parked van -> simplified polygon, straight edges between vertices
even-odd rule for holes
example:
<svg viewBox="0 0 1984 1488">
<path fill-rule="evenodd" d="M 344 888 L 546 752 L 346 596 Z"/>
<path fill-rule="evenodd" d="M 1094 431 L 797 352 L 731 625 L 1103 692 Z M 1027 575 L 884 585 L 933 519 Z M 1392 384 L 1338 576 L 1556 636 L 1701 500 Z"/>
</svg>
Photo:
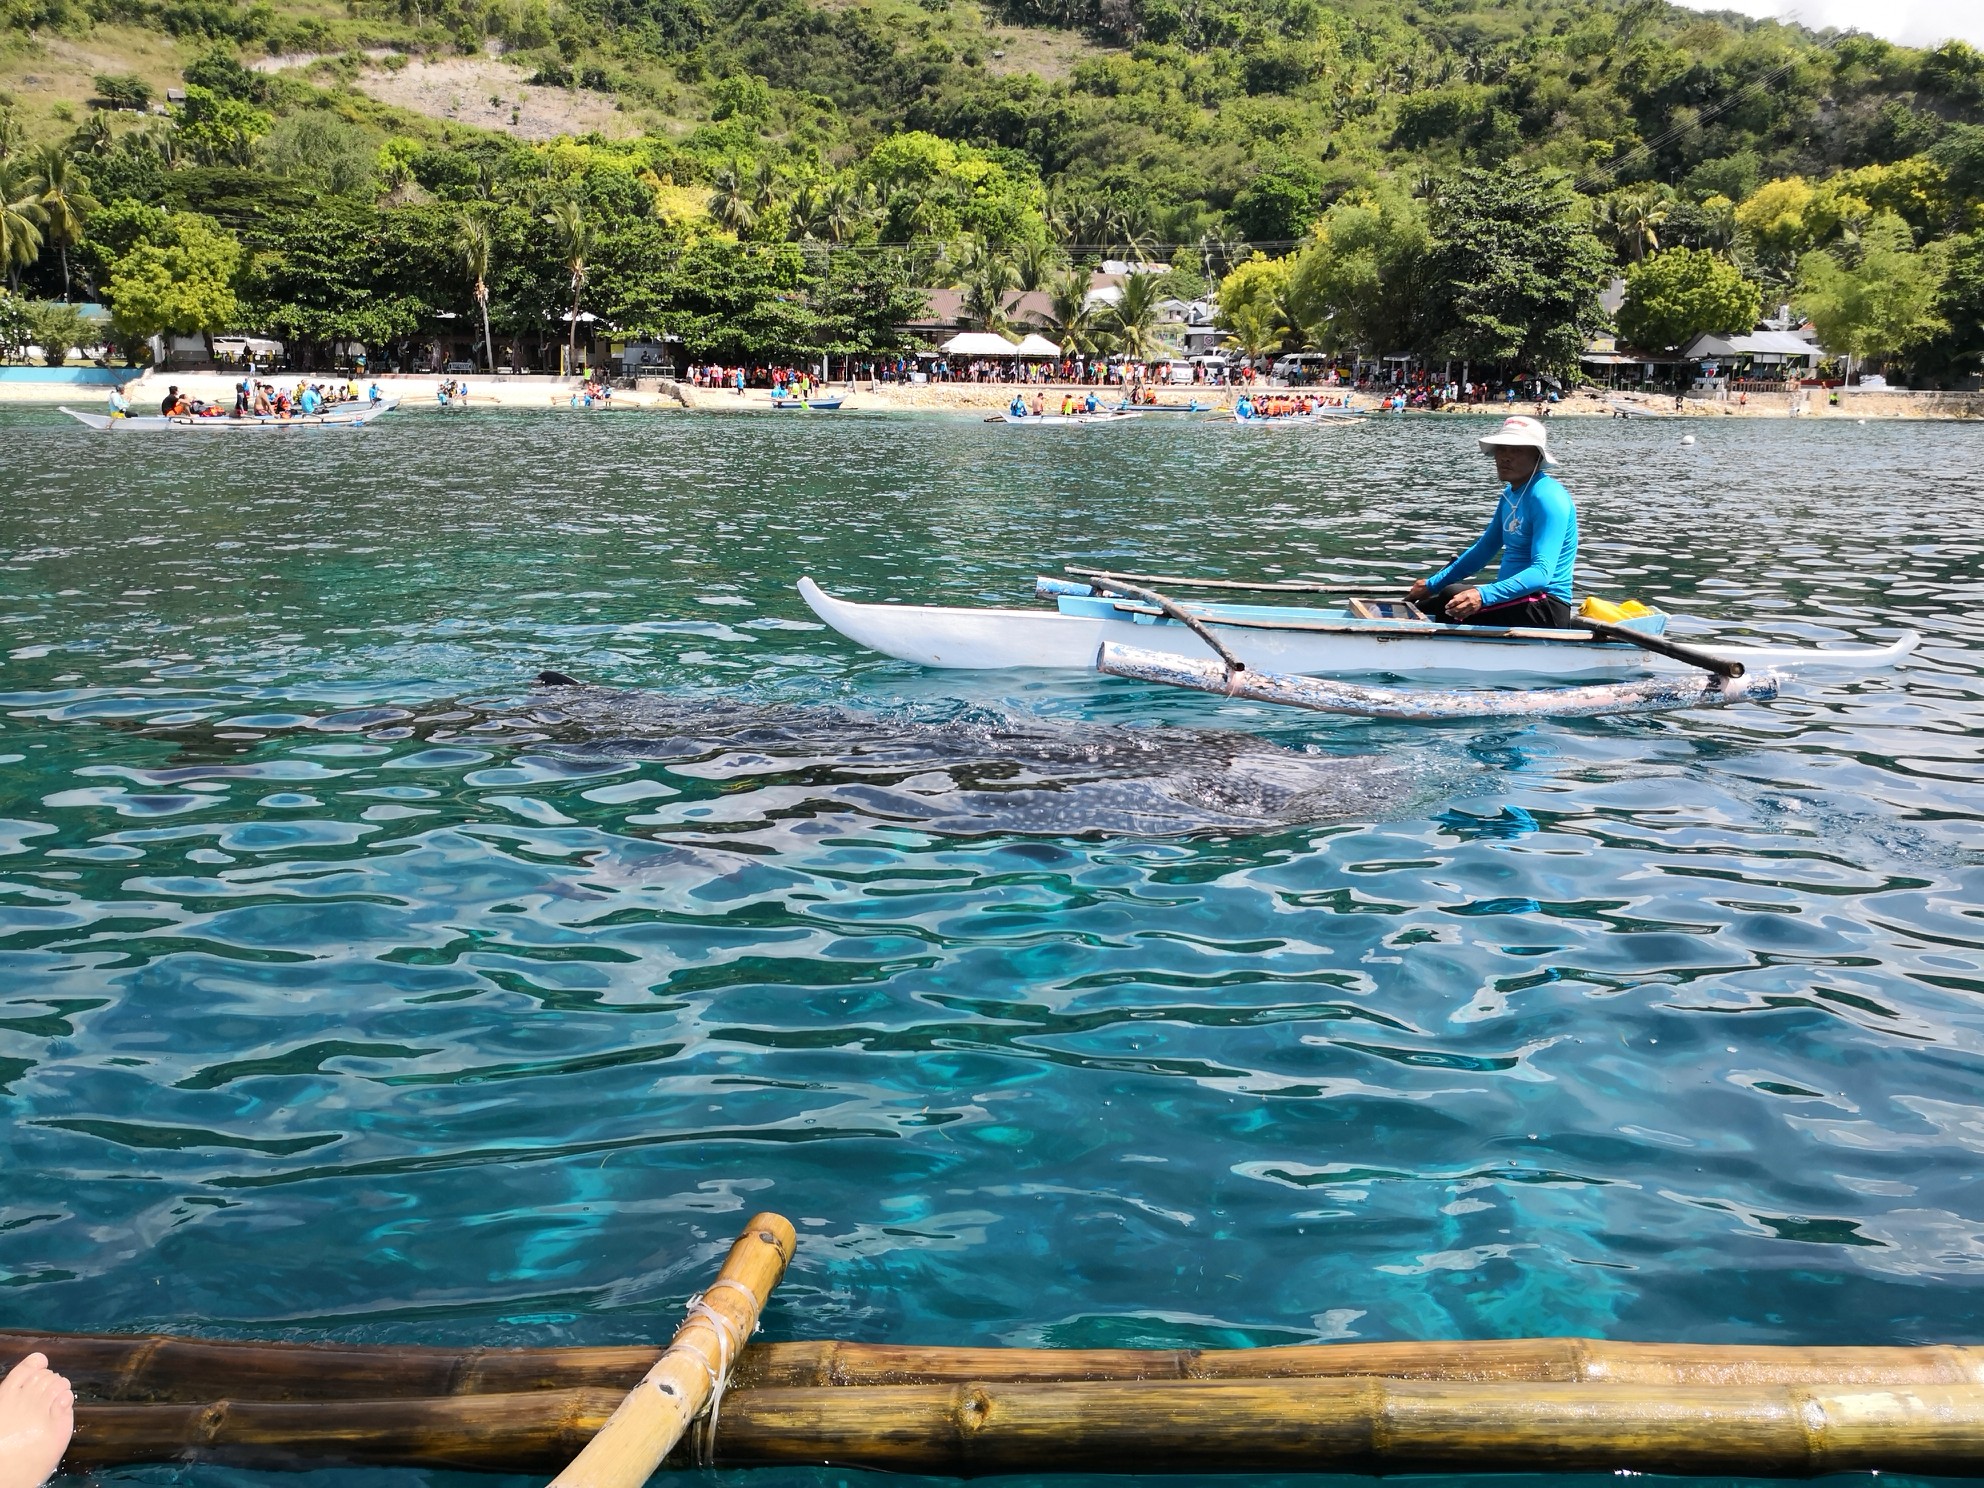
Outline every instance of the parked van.
<svg viewBox="0 0 1984 1488">
<path fill-rule="evenodd" d="M 1283 355 L 1273 363 L 1270 374 L 1273 378 L 1292 384 L 1313 383 L 1322 380 L 1337 362 L 1337 358 L 1329 354 L 1310 352 Z"/>
</svg>

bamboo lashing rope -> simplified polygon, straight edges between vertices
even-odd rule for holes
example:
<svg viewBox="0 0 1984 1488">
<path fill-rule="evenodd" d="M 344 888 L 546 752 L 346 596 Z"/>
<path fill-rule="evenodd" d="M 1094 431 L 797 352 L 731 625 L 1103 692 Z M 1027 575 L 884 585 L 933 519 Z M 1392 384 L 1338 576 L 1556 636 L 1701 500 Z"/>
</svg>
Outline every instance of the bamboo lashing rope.
<svg viewBox="0 0 1984 1488">
<path fill-rule="evenodd" d="M 784 1217 L 768 1212 L 753 1216 L 732 1248 L 716 1279 L 690 1302 L 685 1319 L 662 1354 L 589 1443 L 553 1481 L 552 1488 L 640 1488 L 680 1442 L 696 1420 L 707 1412 L 709 1421 L 702 1448 L 706 1458 L 714 1441 L 715 1412 L 743 1344 L 755 1332 L 762 1309 L 792 1256 L 796 1240 L 794 1228 Z"/>
</svg>

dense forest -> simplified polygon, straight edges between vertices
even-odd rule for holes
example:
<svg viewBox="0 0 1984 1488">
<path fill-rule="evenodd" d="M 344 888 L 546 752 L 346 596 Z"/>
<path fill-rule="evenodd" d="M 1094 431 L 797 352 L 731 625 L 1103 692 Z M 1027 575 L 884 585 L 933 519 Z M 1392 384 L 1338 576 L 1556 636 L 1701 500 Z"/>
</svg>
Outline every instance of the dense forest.
<svg viewBox="0 0 1984 1488">
<path fill-rule="evenodd" d="M 161 331 L 269 333 L 309 358 L 342 341 L 398 346 L 468 320 L 488 357 L 556 346 L 583 312 L 631 336 L 675 335 L 698 361 L 896 349 L 930 286 L 960 286 L 975 323 L 1002 329 L 1019 289 L 1048 292 L 1047 333 L 1081 350 L 1152 351 L 1157 298 L 1215 293 L 1230 346 L 1251 355 L 1314 347 L 1567 370 L 1592 334 L 1658 351 L 1790 303 L 1817 324 L 1826 345 L 1933 386 L 1975 375 L 1984 356 L 1984 54 L 1957 42 L 1930 51 L 1633 0 L 868 0 L 347 0 L 0 0 L 0 346 L 74 341 L 73 300 L 105 302 L 128 348 Z M 1087 266 L 1106 255 L 1169 268 L 1135 280 L 1115 307 L 1086 302 Z M 456 78 L 454 96 L 422 105 L 409 79 Z M 1597 291 L 1624 274 L 1628 298 L 1609 328 Z"/>
</svg>

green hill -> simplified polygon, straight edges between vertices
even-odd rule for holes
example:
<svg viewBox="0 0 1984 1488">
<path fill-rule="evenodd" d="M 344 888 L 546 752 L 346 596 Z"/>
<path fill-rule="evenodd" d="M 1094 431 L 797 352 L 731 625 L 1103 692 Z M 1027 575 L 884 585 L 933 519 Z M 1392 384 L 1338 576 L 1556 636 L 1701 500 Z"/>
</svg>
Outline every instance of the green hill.
<svg viewBox="0 0 1984 1488">
<path fill-rule="evenodd" d="M 1433 308 L 1433 290 L 1406 284 L 1413 235 L 1453 233 L 1440 187 L 1470 171 L 1563 184 L 1525 209 L 1563 215 L 1624 268 L 1675 247 L 1721 256 L 1767 299 L 1811 291 L 1827 260 L 1850 277 L 1873 247 L 1905 253 L 1922 271 L 1928 303 L 1852 350 L 1913 358 L 1927 377 L 1974 370 L 1984 171 L 1984 55 L 1955 42 L 1930 52 L 1638 0 L 1006 0 L 511 0 L 126 0 L 0 0 L 0 199 L 31 203 L 50 146 L 101 209 L 75 227 L 0 237 L 0 258 L 26 297 L 60 294 L 64 269 L 97 294 L 140 246 L 169 281 L 198 256 L 175 212 L 220 228 L 227 303 L 173 306 L 170 285 L 117 306 L 126 329 L 209 326 L 217 311 L 304 344 L 409 341 L 469 306 L 464 216 L 489 239 L 488 313 L 510 343 L 556 341 L 578 277 L 578 300 L 630 331 L 682 335 L 692 355 L 729 359 L 889 347 L 910 286 L 962 282 L 993 323 L 1018 286 L 1053 288 L 1058 267 L 1106 252 L 1172 263 L 1171 290 L 1196 291 L 1260 251 L 1289 261 L 1256 308 L 1254 339 L 1278 346 L 1342 344 L 1351 259 L 1319 219 L 1362 231 L 1363 270 Z M 1365 331 L 1409 340 L 1364 350 L 1441 350 L 1439 315 Z M 1083 320 L 1073 302 L 1058 317 L 1063 335 L 1136 347 L 1137 329 Z M 1512 358 L 1562 357 L 1569 340 L 1518 339 L 1497 344 Z M 1806 199 L 1772 212 L 1788 183 Z"/>
</svg>

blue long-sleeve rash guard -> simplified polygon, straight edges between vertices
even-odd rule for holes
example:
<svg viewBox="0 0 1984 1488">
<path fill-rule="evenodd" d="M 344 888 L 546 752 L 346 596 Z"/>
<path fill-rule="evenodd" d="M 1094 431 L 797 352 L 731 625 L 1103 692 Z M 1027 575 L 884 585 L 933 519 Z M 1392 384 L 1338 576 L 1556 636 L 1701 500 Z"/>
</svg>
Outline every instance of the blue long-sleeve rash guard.
<svg viewBox="0 0 1984 1488">
<path fill-rule="evenodd" d="M 1570 604 L 1578 543 L 1577 517 L 1569 492 L 1554 478 L 1538 471 L 1520 490 L 1506 485 L 1494 515 L 1481 536 L 1468 549 L 1427 580 L 1428 588 L 1435 591 L 1478 572 L 1498 551 L 1502 555 L 1496 581 L 1479 587 L 1483 606 L 1546 592 Z"/>
</svg>

